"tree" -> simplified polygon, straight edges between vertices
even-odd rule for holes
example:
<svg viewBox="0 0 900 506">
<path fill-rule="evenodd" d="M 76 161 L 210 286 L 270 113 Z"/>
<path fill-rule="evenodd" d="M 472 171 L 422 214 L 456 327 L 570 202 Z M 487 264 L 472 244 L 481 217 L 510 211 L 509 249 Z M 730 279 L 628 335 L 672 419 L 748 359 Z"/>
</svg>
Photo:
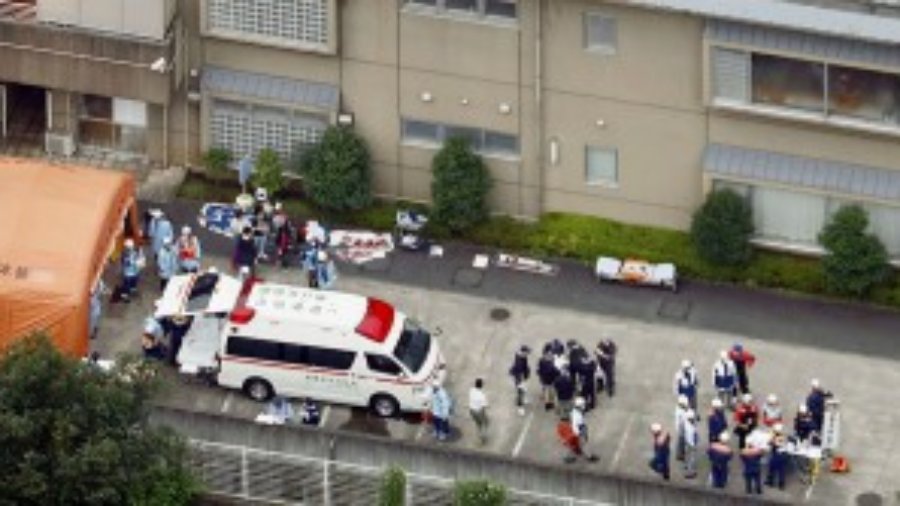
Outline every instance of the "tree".
<svg viewBox="0 0 900 506">
<path fill-rule="evenodd" d="M 884 280 L 889 273 L 888 256 L 885 247 L 877 236 L 866 232 L 869 222 L 867 212 L 858 205 L 850 205 L 839 208 L 818 236 L 819 243 L 828 251 L 822 261 L 826 284 L 829 290 L 841 294 L 862 297 L 874 286 Z"/>
<path fill-rule="evenodd" d="M 406 503 L 406 475 L 404 471 L 396 466 L 392 466 L 385 471 L 381 479 L 379 491 L 379 498 L 378 502 L 379 506 L 404 506 Z"/>
<path fill-rule="evenodd" d="M 299 161 L 299 171 L 304 178 L 304 188 L 306 193 L 314 203 L 323 208 L 338 211 L 362 209 L 371 203 L 371 172 L 369 151 L 365 141 L 350 128 L 339 126 L 332 126 L 326 130 L 321 141 L 304 152 Z"/>
<path fill-rule="evenodd" d="M 700 257 L 716 265 L 733 266 L 746 265 L 752 258 L 753 249 L 749 241 L 754 231 L 752 211 L 747 201 L 731 189 L 723 189 L 709 193 L 704 203 L 694 214 L 691 227 L 691 236 L 695 247 Z"/>
<path fill-rule="evenodd" d="M 506 503 L 506 488 L 502 485 L 491 482 L 487 480 L 471 480 L 469 481 L 458 481 L 455 486 L 454 501 L 454 506 L 504 506 Z"/>
<path fill-rule="evenodd" d="M 486 197 L 492 186 L 492 181 L 482 158 L 472 151 L 468 141 L 462 138 L 449 138 L 432 162 L 433 180 L 431 187 L 433 204 L 432 214 L 437 222 L 443 224 L 456 233 L 461 232 L 485 220 L 488 216 Z"/>
<path fill-rule="evenodd" d="M 258 188 L 265 188 L 269 195 L 273 196 L 283 188 L 284 184 L 283 172 L 284 168 L 280 157 L 277 152 L 269 148 L 263 148 L 258 154 L 251 180 L 252 184 Z"/>
<path fill-rule="evenodd" d="M 169 430 L 150 427 L 147 421 L 148 400 L 159 388 L 153 369 L 144 362 L 123 359 L 111 373 L 62 355 L 45 336 L 34 336 L 18 342 L 8 349 L 0 362 L 0 468 L 0 505 L 90 505 L 175 506 L 189 504 L 198 490 L 198 483 L 188 470 L 186 448 L 183 440 Z"/>
<path fill-rule="evenodd" d="M 225 178 L 228 170 L 228 167 L 232 159 L 232 155 L 227 149 L 219 147 L 212 147 L 203 156 L 203 162 L 207 172 L 217 183 Z"/>
</svg>

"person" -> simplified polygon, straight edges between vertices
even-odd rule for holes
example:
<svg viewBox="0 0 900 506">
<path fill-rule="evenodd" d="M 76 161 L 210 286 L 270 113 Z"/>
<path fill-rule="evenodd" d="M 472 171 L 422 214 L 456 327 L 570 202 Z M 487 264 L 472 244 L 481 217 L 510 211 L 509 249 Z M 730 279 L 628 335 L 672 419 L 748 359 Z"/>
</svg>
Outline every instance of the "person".
<svg viewBox="0 0 900 506">
<path fill-rule="evenodd" d="M 554 384 L 559 375 L 559 371 L 554 364 L 554 356 L 549 344 L 544 349 L 544 353 L 538 363 L 537 369 L 537 373 L 542 389 L 542 397 L 546 411 L 552 410 L 555 405 L 555 393 Z"/>
<path fill-rule="evenodd" d="M 293 407 L 290 402 L 286 398 L 279 395 L 274 398 L 266 407 L 266 414 L 269 416 L 273 423 L 281 425 L 292 422 L 295 418 L 295 412 Z"/>
<path fill-rule="evenodd" d="M 560 419 L 566 419 L 570 414 L 572 408 L 573 400 L 575 393 L 575 385 L 568 368 L 563 368 L 554 383 L 554 385 L 557 401 L 557 414 Z"/>
<path fill-rule="evenodd" d="M 770 394 L 762 408 L 762 424 L 767 427 L 771 428 L 777 424 L 781 424 L 783 421 L 782 409 L 776 395 L 774 394 Z"/>
<path fill-rule="evenodd" d="M 763 454 L 763 450 L 752 445 L 749 445 L 741 450 L 740 455 L 743 465 L 743 472 L 747 494 L 762 494 L 761 481 L 761 463 Z"/>
<path fill-rule="evenodd" d="M 311 399 L 306 398 L 301 401 L 300 412 L 300 420 L 303 425 L 317 426 L 320 424 L 321 418 L 320 410 L 317 403 Z"/>
<path fill-rule="evenodd" d="M 150 210 L 151 220 L 148 227 L 148 232 L 151 242 L 151 246 L 154 258 L 158 261 L 160 251 L 167 240 L 171 242 L 174 238 L 174 229 L 172 224 L 164 212 L 159 209 Z"/>
<path fill-rule="evenodd" d="M 586 353 L 580 356 L 580 362 L 577 367 L 580 389 L 580 394 L 586 404 L 586 410 L 589 411 L 596 407 L 596 394 L 597 382 L 596 378 L 597 364 L 590 354 Z"/>
<path fill-rule="evenodd" d="M 488 400 L 483 388 L 484 383 L 482 378 L 477 378 L 474 383 L 474 386 L 470 388 L 468 400 L 470 415 L 474 422 L 478 432 L 480 444 L 483 445 L 487 443 L 487 432 L 489 422 L 487 412 Z"/>
<path fill-rule="evenodd" d="M 525 414 L 525 409 L 527 388 L 526 383 L 530 376 L 530 367 L 528 361 L 528 356 L 530 352 L 530 348 L 526 345 L 522 345 L 514 355 L 513 362 L 508 372 L 512 378 L 516 394 L 516 403 L 517 411 L 520 416 Z"/>
<path fill-rule="evenodd" d="M 755 363 L 756 359 L 754 355 L 744 348 L 742 344 L 736 342 L 730 352 L 729 357 L 735 365 L 735 369 L 738 382 L 738 386 L 741 394 L 746 394 L 750 393 L 748 373 L 748 369 L 752 367 Z"/>
<path fill-rule="evenodd" d="M 282 224 L 275 226 L 275 232 L 274 232 L 276 252 L 276 257 L 279 264 L 282 268 L 287 267 L 289 261 L 289 257 L 295 238 L 295 233 L 293 225 L 284 213 L 278 214 L 277 212 L 273 218 L 273 222 L 283 221 Z"/>
<path fill-rule="evenodd" d="M 162 339 L 164 332 L 163 328 L 160 322 L 152 316 L 148 316 L 144 321 L 142 339 L 142 347 L 145 359 L 165 360 L 165 349 L 162 343 Z"/>
<path fill-rule="evenodd" d="M 684 427 L 684 421 L 687 414 L 690 409 L 688 400 L 686 396 L 680 395 L 677 402 L 674 418 L 674 426 L 676 434 L 676 460 L 683 461 L 685 454 L 685 444 L 686 446 Z"/>
<path fill-rule="evenodd" d="M 567 359 L 570 369 L 570 371 L 576 381 L 579 379 L 578 370 L 579 365 L 583 356 L 587 355 L 587 351 L 585 349 L 577 340 L 572 339 L 566 342 L 566 347 L 568 351 L 568 355 Z"/>
<path fill-rule="evenodd" d="M 433 421 L 435 438 L 439 441 L 444 441 L 448 438 L 450 433 L 449 426 L 449 418 L 451 414 L 451 405 L 452 401 L 446 389 L 437 381 L 434 381 L 432 387 L 431 412 Z"/>
<path fill-rule="evenodd" d="M 759 412 L 751 394 L 747 393 L 742 396 L 741 402 L 738 404 L 734 414 L 735 424 L 734 433 L 738 436 L 739 448 L 743 450 L 746 446 L 746 437 L 757 427 L 759 419 Z"/>
<path fill-rule="evenodd" d="M 121 259 L 122 283 L 122 301 L 129 302 L 132 296 L 136 293 L 140 274 L 145 265 L 144 257 L 140 248 L 136 246 L 133 239 L 129 238 L 124 241 L 124 248 Z"/>
<path fill-rule="evenodd" d="M 256 260 L 260 261 L 264 261 L 268 259 L 266 252 L 271 230 L 270 222 L 271 216 L 265 211 L 269 207 L 268 203 L 264 203 L 261 207 L 255 214 L 254 226 L 252 232 L 253 239 L 255 244 L 255 249 L 257 253 Z"/>
<path fill-rule="evenodd" d="M 178 258 L 171 238 L 166 238 L 157 254 L 157 273 L 159 280 L 160 291 L 164 292 L 167 285 L 171 278 L 177 274 L 178 268 Z"/>
<path fill-rule="evenodd" d="M 670 454 L 670 435 L 665 431 L 659 423 L 653 423 L 650 428 L 653 441 L 653 457 L 650 463 L 650 467 L 657 473 L 662 476 L 664 480 L 670 480 L 670 474 L 669 464 Z"/>
<path fill-rule="evenodd" d="M 564 357 L 565 353 L 565 346 L 560 339 L 556 338 L 549 342 L 547 346 L 556 358 Z"/>
<path fill-rule="evenodd" d="M 818 379 L 813 379 L 811 382 L 811 390 L 806 399 L 806 404 L 814 422 L 814 427 L 816 432 L 821 433 L 824 422 L 824 418 L 826 399 L 831 397 L 831 393 L 826 391 L 822 388 Z"/>
<path fill-rule="evenodd" d="M 785 487 L 786 470 L 788 462 L 788 456 L 786 448 L 786 441 L 781 423 L 778 423 L 773 426 L 773 437 L 770 444 L 767 474 L 765 482 L 768 487 L 776 486 L 783 491 Z"/>
<path fill-rule="evenodd" d="M 697 426 L 696 414 L 692 409 L 685 413 L 683 424 L 683 431 L 685 444 L 684 447 L 684 457 L 683 468 L 685 479 L 691 479 L 695 478 L 697 474 L 696 461 L 699 442 L 699 436 Z"/>
<path fill-rule="evenodd" d="M 727 432 L 722 432 L 717 440 L 711 443 L 707 452 L 711 466 L 711 483 L 714 488 L 724 489 L 727 485 L 729 472 L 729 464 L 733 456 L 733 452 L 728 444 L 729 440 L 729 436 Z"/>
<path fill-rule="evenodd" d="M 795 435 L 799 440 L 804 442 L 810 440 L 816 431 L 815 421 L 806 404 L 805 403 L 801 403 L 794 420 L 794 429 Z"/>
<path fill-rule="evenodd" d="M 676 396 L 685 396 L 688 400 L 689 407 L 696 412 L 699 381 L 696 369 L 690 360 L 686 359 L 682 361 L 680 369 L 675 374 L 673 386 L 674 392 Z"/>
<path fill-rule="evenodd" d="M 727 418 L 722 400 L 718 398 L 714 398 L 711 403 L 711 410 L 707 421 L 708 429 L 708 439 L 710 444 L 714 443 L 720 440 L 722 434 L 727 432 L 728 426 Z"/>
<path fill-rule="evenodd" d="M 192 321 L 192 317 L 178 314 L 174 316 L 170 319 L 171 323 L 169 336 L 170 340 L 170 347 L 169 362 L 173 365 L 177 365 L 177 360 L 178 354 L 182 346 L 184 338 L 191 327 Z"/>
<path fill-rule="evenodd" d="M 257 260 L 257 244 L 253 236 L 253 231 L 251 227 L 244 227 L 237 239 L 235 245 L 232 260 L 234 270 L 239 272 L 246 267 L 252 272 L 254 266 Z"/>
<path fill-rule="evenodd" d="M 309 288 L 318 288 L 318 267 L 317 267 L 319 248 L 314 242 L 306 246 L 301 255 L 302 267 L 306 274 L 307 278 L 307 284 Z"/>
<path fill-rule="evenodd" d="M 588 428 L 585 419 L 586 403 L 585 399 L 581 397 L 577 397 L 574 402 L 569 418 L 569 424 L 571 428 L 571 432 L 577 437 L 577 441 L 572 445 L 576 448 L 573 455 L 567 462 L 573 461 L 575 456 L 585 455 L 589 461 L 597 461 L 596 457 L 585 449 L 589 439 Z"/>
<path fill-rule="evenodd" d="M 98 334 L 100 321 L 102 317 L 103 307 L 102 299 L 104 294 L 106 291 L 106 285 L 104 284 L 102 279 L 98 279 L 90 295 L 89 331 L 89 335 L 91 339 L 96 339 Z"/>
<path fill-rule="evenodd" d="M 179 263 L 179 267 L 183 273 L 195 273 L 199 271 L 202 252 L 199 239 L 192 233 L 192 229 L 188 226 L 184 226 L 181 231 L 181 235 L 177 242 L 177 248 Z"/>
<path fill-rule="evenodd" d="M 617 349 L 615 342 L 608 338 L 604 338 L 598 343 L 595 355 L 602 374 L 602 387 L 606 392 L 609 397 L 613 397 L 615 393 L 615 388 L 616 384 L 615 377 L 615 368 Z"/>
<path fill-rule="evenodd" d="M 325 250 L 319 250 L 317 254 L 316 269 L 316 287 L 322 289 L 328 289 L 332 287 L 337 278 L 337 273 L 335 265 Z"/>
<path fill-rule="evenodd" d="M 712 370 L 713 382 L 718 397 L 728 409 L 734 409 L 734 397 L 737 386 L 736 381 L 736 368 L 727 351 L 723 350 L 720 353 L 720 358 L 715 363 Z"/>
</svg>

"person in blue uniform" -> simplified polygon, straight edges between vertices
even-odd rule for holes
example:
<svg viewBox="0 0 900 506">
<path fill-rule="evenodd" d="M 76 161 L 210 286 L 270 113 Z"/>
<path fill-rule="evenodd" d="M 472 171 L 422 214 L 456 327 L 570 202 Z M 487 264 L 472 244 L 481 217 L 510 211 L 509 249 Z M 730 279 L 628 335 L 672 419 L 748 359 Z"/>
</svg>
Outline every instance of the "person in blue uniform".
<svg viewBox="0 0 900 506">
<path fill-rule="evenodd" d="M 710 444 L 707 452 L 711 466 L 711 483 L 714 488 L 724 489 L 727 485 L 729 473 L 729 464 L 733 456 L 733 451 L 728 444 L 730 438 L 728 432 L 721 432 L 718 439 Z"/>
</svg>

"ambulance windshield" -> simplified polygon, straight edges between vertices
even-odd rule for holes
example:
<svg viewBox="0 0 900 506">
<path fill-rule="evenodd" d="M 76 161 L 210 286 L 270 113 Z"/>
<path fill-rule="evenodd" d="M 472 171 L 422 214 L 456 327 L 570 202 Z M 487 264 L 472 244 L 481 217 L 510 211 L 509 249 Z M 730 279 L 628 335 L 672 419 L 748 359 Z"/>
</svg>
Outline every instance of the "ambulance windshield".
<svg viewBox="0 0 900 506">
<path fill-rule="evenodd" d="M 401 361 L 410 372 L 415 373 L 419 372 L 427 358 L 430 351 L 432 338 L 430 334 L 408 318 L 405 322 L 396 347 L 394 353 L 397 359 Z"/>
</svg>

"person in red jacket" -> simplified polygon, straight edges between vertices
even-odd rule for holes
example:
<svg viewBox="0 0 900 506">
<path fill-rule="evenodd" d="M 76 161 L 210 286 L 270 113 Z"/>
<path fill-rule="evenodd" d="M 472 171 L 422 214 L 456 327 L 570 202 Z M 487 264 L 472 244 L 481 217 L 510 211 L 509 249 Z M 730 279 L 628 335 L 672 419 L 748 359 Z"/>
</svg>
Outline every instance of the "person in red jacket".
<svg viewBox="0 0 900 506">
<path fill-rule="evenodd" d="M 748 351 L 739 343 L 733 346 L 729 353 L 729 357 L 734 363 L 738 379 L 738 385 L 741 393 L 746 394 L 750 393 L 749 382 L 747 372 L 754 364 L 756 359 L 754 355 Z"/>
<path fill-rule="evenodd" d="M 745 449 L 747 435 L 751 433 L 757 426 L 759 422 L 759 412 L 758 408 L 754 402 L 751 394 L 744 394 L 741 401 L 737 406 L 734 415 L 735 424 L 734 433 L 737 435 L 740 449 Z"/>
</svg>

